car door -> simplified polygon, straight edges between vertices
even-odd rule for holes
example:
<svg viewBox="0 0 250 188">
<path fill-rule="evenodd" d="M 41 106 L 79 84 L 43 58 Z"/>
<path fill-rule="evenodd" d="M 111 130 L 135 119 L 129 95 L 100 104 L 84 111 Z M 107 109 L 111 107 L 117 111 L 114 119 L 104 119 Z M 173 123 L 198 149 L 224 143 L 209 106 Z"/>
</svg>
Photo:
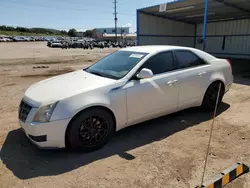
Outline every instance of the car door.
<svg viewBox="0 0 250 188">
<path fill-rule="evenodd" d="M 179 75 L 177 77 L 179 84 L 179 103 L 178 108 L 181 109 L 187 108 L 200 105 L 201 102 L 203 98 L 205 92 L 208 86 L 208 81 L 210 77 L 211 73 L 211 65 L 206 62 L 197 55 L 194 53 L 188 50 L 178 50 L 174 52 L 176 58 Z"/>
<path fill-rule="evenodd" d="M 178 97 L 178 82 L 176 78 L 175 65 L 174 57 L 172 51 L 168 51 L 156 55 L 147 60 L 137 72 L 138 72 L 143 68 L 147 68 L 151 70 L 154 74 L 152 78 L 144 79 L 136 80 L 138 79 L 133 79 L 126 84 L 127 108 L 127 116 L 129 124 L 138 122 L 142 121 L 158 116 L 162 113 L 169 113 L 174 111 L 177 109 Z"/>
</svg>

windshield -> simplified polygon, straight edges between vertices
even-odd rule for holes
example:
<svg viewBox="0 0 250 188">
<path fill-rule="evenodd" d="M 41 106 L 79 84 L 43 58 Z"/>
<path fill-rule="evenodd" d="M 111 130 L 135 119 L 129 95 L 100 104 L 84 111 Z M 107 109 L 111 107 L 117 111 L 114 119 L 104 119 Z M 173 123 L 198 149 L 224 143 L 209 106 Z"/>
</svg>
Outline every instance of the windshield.
<svg viewBox="0 0 250 188">
<path fill-rule="evenodd" d="M 94 64 L 87 69 L 86 70 L 87 72 L 101 76 L 114 79 L 119 79 L 125 76 L 129 71 L 133 69 L 133 67 L 137 65 L 147 54 L 147 53 L 134 52 L 128 51 L 117 51 L 105 57 Z"/>
</svg>

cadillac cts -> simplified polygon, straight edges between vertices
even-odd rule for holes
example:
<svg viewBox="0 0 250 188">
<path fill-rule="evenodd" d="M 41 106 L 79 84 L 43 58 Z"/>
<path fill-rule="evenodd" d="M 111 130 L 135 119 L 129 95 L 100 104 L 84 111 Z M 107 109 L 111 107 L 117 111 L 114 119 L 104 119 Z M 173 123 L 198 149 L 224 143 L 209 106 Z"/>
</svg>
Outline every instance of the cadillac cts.
<svg viewBox="0 0 250 188">
<path fill-rule="evenodd" d="M 124 128 L 141 122 L 188 108 L 199 106 L 205 110 L 214 110 L 220 83 L 221 85 L 221 93 L 219 97 L 219 103 L 221 103 L 223 96 L 229 89 L 233 80 L 232 72 L 230 62 L 224 59 L 219 59 L 209 54 L 199 50 L 191 48 L 172 46 L 139 46 L 119 50 L 105 57 L 89 67 L 85 69 L 57 76 L 38 82 L 27 89 L 21 102 L 19 108 L 19 122 L 25 133 L 30 140 L 39 147 L 44 148 L 58 148 L 69 147 L 80 150 L 87 151 L 91 151 L 100 148 L 110 139 L 114 132 Z"/>
</svg>

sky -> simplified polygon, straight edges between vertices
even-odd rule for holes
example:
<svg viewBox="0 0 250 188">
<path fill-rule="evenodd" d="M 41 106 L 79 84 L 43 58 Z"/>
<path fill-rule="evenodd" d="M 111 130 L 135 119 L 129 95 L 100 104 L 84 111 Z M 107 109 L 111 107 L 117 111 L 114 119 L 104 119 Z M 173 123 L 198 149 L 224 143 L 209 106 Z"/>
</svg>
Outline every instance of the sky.
<svg viewBox="0 0 250 188">
<path fill-rule="evenodd" d="M 91 29 L 99 27 L 114 27 L 114 15 L 112 14 L 114 11 L 113 7 L 114 7 L 113 0 L 39 0 L 0 0 L 0 25 L 32 27 L 38 27 L 51 28 L 63 30 L 67 30 L 71 28 L 75 28 L 79 31 L 84 31 L 87 29 Z M 131 27 L 130 31 L 132 32 L 136 31 L 136 9 L 154 5 L 164 3 L 170 0 L 117 0 L 118 26 L 127 26 Z"/>
</svg>

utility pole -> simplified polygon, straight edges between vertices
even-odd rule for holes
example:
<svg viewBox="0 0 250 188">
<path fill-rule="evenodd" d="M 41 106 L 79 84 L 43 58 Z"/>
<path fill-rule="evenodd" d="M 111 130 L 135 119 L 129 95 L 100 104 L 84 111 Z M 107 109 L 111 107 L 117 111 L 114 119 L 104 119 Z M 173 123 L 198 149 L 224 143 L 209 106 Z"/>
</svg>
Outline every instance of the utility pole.
<svg viewBox="0 0 250 188">
<path fill-rule="evenodd" d="M 123 29 L 122 24 L 121 27 L 121 38 L 122 40 Z"/>
<path fill-rule="evenodd" d="M 113 4 L 114 2 L 114 13 L 115 19 L 114 17 L 115 23 L 115 39 L 117 43 L 117 19 L 118 21 L 117 16 L 117 0 L 114 0 Z"/>
<path fill-rule="evenodd" d="M 206 47 L 206 40 L 207 26 L 208 11 L 208 8 L 209 4 L 208 0 L 205 0 L 205 5 L 204 16 L 203 31 L 203 37 L 202 35 L 203 43 L 202 50 L 205 51 Z"/>
</svg>

